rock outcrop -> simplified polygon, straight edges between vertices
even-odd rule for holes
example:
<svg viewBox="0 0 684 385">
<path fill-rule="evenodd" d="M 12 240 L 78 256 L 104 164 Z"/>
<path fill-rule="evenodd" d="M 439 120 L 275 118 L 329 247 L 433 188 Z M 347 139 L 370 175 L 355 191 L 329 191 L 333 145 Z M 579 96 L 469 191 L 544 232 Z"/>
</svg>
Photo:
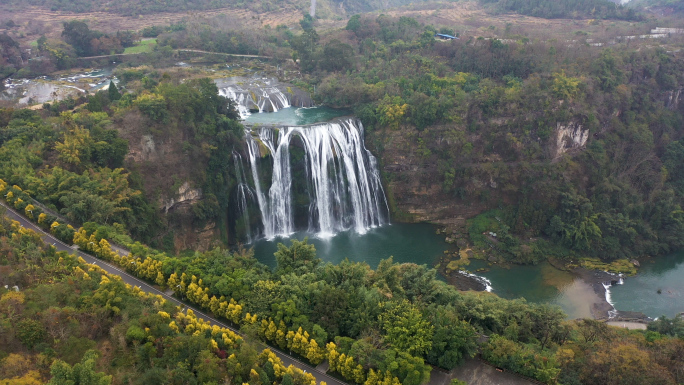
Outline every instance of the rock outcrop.
<svg viewBox="0 0 684 385">
<path fill-rule="evenodd" d="M 589 131 L 583 128 L 581 124 L 573 123 L 569 123 L 565 125 L 557 122 L 556 131 L 556 141 L 555 156 L 556 158 L 573 149 L 581 148 L 585 146 L 589 136 Z"/>
<path fill-rule="evenodd" d="M 190 184 L 186 180 L 179 188 L 176 197 L 169 198 L 161 205 L 166 213 L 175 206 L 179 204 L 191 204 L 201 199 L 202 194 L 200 189 L 195 189 L 191 188 Z"/>
</svg>

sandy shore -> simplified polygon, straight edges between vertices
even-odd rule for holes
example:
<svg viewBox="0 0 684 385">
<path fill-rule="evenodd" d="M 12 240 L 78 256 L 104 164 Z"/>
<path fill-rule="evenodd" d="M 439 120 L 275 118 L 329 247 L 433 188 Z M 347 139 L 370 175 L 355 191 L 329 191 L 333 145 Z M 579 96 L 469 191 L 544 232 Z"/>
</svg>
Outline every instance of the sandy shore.
<svg viewBox="0 0 684 385">
<path fill-rule="evenodd" d="M 567 270 L 561 261 L 549 261 L 556 269 L 567 271 L 572 274 L 591 287 L 596 296 L 592 295 L 589 301 L 594 301 L 590 305 L 590 313 L 593 318 L 599 320 L 608 320 L 627 324 L 644 325 L 652 320 L 641 312 L 626 312 L 617 310 L 608 300 L 607 291 L 607 287 L 614 285 L 619 284 L 621 277 L 607 272 L 591 270 L 579 267 Z M 457 271 L 447 273 L 444 268 L 445 262 L 440 263 L 440 271 L 446 279 L 448 283 L 460 290 L 465 291 L 470 290 L 483 291 L 487 288 L 486 283 L 476 277 L 467 275 Z M 643 326 L 636 326 L 640 328 Z"/>
</svg>

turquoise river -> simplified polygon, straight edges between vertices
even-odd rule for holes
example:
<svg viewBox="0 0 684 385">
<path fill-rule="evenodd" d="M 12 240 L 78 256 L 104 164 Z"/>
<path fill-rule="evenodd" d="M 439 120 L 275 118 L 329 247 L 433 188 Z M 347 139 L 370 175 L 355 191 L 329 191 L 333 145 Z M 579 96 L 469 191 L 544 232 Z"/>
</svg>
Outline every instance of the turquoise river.
<svg viewBox="0 0 684 385">
<path fill-rule="evenodd" d="M 366 262 L 374 269 L 381 260 L 392 256 L 395 262 L 425 264 L 433 268 L 446 250 L 453 250 L 453 246 L 446 243 L 443 235 L 437 235 L 434 226 L 427 224 L 395 224 L 371 229 L 363 235 L 348 230 L 326 239 L 317 238 L 316 234 L 296 233 L 292 237 L 300 240 L 307 236 L 315 246 L 319 257 L 325 262 L 338 263 L 346 259 L 358 262 Z M 558 270 L 546 263 L 530 266 L 516 266 L 508 267 L 490 266 L 486 261 L 474 260 L 468 268 L 472 271 L 482 268 L 486 270 L 478 274 L 490 280 L 495 294 L 508 299 L 521 298 L 537 303 L 548 303 L 558 305 L 567 313 L 569 318 L 591 317 L 590 304 L 601 300 L 589 284 L 570 273 Z M 624 284 L 610 287 L 607 299 L 619 310 L 640 311 L 651 317 L 671 316 L 684 311 L 684 252 L 643 261 L 637 276 L 624 278 Z M 349 115 L 349 111 L 321 107 L 309 108 L 297 108 L 289 107 L 274 113 L 254 113 L 245 119 L 245 123 L 253 125 L 303 125 L 326 121 L 340 116 Z M 272 267 L 276 265 L 274 254 L 280 241 L 289 245 L 288 239 L 279 238 L 272 240 L 261 239 L 252 244 L 256 259 Z"/>
</svg>

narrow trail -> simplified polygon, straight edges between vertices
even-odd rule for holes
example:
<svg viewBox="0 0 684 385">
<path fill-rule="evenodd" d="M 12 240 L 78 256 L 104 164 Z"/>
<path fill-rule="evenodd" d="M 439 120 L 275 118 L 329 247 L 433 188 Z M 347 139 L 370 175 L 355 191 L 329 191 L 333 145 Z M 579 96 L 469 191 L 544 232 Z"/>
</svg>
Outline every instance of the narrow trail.
<svg viewBox="0 0 684 385">
<path fill-rule="evenodd" d="M 173 52 L 189 52 L 207 54 L 226 56 L 233 57 L 255 58 L 262 59 L 272 59 L 271 56 L 236 54 L 224 53 L 207 51 L 192 49 L 177 49 Z M 138 53 L 125 53 L 117 54 L 103 55 L 84 57 L 79 57 L 76 59 L 97 59 L 106 58 L 121 57 L 138 55 L 150 53 L 151 52 L 140 52 Z"/>
</svg>

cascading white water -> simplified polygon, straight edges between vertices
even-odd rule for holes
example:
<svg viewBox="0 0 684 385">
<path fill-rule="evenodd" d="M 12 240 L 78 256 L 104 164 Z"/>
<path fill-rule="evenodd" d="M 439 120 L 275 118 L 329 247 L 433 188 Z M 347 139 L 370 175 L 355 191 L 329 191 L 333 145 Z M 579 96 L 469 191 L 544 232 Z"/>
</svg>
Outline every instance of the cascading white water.
<svg viewBox="0 0 684 385">
<path fill-rule="evenodd" d="M 244 170 L 242 158 L 240 154 L 236 152 L 233 152 L 233 157 L 235 168 L 235 172 L 237 179 L 237 209 L 239 213 L 239 217 L 242 217 L 244 221 L 245 233 L 248 243 L 252 243 L 252 237 L 250 219 L 248 208 L 248 201 L 254 199 L 254 193 L 246 182 L 246 176 Z"/>
<path fill-rule="evenodd" d="M 237 93 L 235 89 L 230 87 L 219 89 L 219 95 L 231 99 L 236 102 L 236 107 L 240 115 L 241 119 L 245 119 L 251 114 L 248 106 L 245 100 L 245 93 Z"/>
<path fill-rule="evenodd" d="M 264 235 L 268 238 L 290 234 L 295 230 L 293 214 L 292 191 L 292 175 L 289 152 L 291 140 L 295 135 L 301 139 L 306 155 L 306 171 L 311 187 L 309 191 L 309 216 L 310 230 L 318 232 L 320 236 L 330 236 L 339 231 L 350 229 L 362 234 L 370 228 L 387 223 L 388 210 L 375 158 L 365 147 L 363 141 L 363 127 L 357 119 L 350 118 L 334 123 L 324 123 L 307 126 L 283 127 L 279 129 L 262 127 L 246 132 L 252 175 L 264 227 Z M 260 145 L 265 147 L 271 156 L 273 173 L 267 198 L 262 189 L 258 169 L 261 153 Z"/>
<path fill-rule="evenodd" d="M 238 111 L 242 119 L 248 118 L 251 110 L 257 110 L 260 112 L 276 112 L 281 109 L 286 108 L 291 106 L 290 98 L 277 87 L 270 84 L 272 82 L 267 79 L 256 79 L 250 82 L 239 84 L 228 84 L 219 88 L 219 95 L 232 99 L 236 102 Z"/>
</svg>

